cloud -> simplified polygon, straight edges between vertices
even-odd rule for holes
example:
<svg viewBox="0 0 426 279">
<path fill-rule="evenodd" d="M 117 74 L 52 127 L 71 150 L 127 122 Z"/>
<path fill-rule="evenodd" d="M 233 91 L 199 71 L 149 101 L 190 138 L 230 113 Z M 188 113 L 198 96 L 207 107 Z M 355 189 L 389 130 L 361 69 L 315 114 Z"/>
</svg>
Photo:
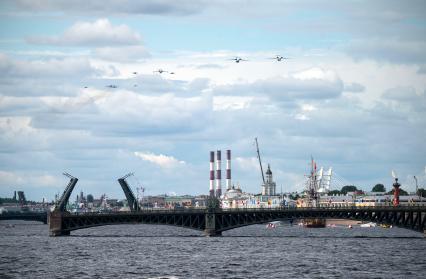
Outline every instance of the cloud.
<svg viewBox="0 0 426 279">
<path fill-rule="evenodd" d="M 259 163 L 258 159 L 255 157 L 235 157 L 236 167 L 246 171 L 252 171 L 256 169 L 259 169 L 260 171 Z"/>
<path fill-rule="evenodd" d="M 424 50 L 426 47 L 426 42 L 400 40 L 380 39 L 382 40 L 374 39 L 369 40 L 352 40 L 343 50 L 350 56 L 357 60 L 369 59 L 381 62 L 386 62 L 400 64 L 426 64 L 426 54 Z"/>
<path fill-rule="evenodd" d="M 0 117 L 0 152 L 7 153 L 13 153 L 17 151 L 22 151 L 20 152 L 39 150 L 46 148 L 49 137 L 44 133 L 36 129 L 31 126 L 31 117 L 27 116 L 14 116 Z"/>
<path fill-rule="evenodd" d="M 295 115 L 295 119 L 298 120 L 304 121 L 309 120 L 311 119 L 307 116 L 308 115 L 301 113 L 299 113 Z"/>
<path fill-rule="evenodd" d="M 215 95 L 226 95 L 230 96 L 234 95 L 257 96 L 266 96 L 275 101 L 286 102 L 304 99 L 328 99 L 337 98 L 341 95 L 343 88 L 343 83 L 336 73 L 332 71 L 319 68 L 311 68 L 309 69 L 293 73 L 289 76 L 279 76 L 255 81 L 251 83 L 240 83 L 229 85 L 219 86 L 214 89 Z"/>
<path fill-rule="evenodd" d="M 43 110 L 33 116 L 31 125 L 39 129 L 56 129 L 65 130 L 69 129 L 86 130 L 98 135 L 109 136 L 128 136 L 140 134 L 153 135 L 178 134 L 197 132 L 204 129 L 203 123 L 210 118 L 211 107 L 211 100 L 205 96 L 187 98 L 174 96 L 173 94 L 162 94 L 158 96 L 146 96 L 118 88 L 110 92 L 106 91 L 98 92 L 102 98 L 98 98 L 94 95 L 87 96 L 87 92 L 81 91 L 74 97 L 65 97 L 61 98 L 49 97 L 42 98 L 45 104 Z"/>
<path fill-rule="evenodd" d="M 403 87 L 399 86 L 401 87 L 397 87 L 386 90 L 383 94 L 382 97 L 389 100 L 400 101 L 404 102 L 416 100 L 419 96 L 416 93 L 415 89 L 412 87 Z"/>
<path fill-rule="evenodd" d="M 98 58 L 108 61 L 130 62 L 134 62 L 151 57 L 150 53 L 146 49 L 145 47 L 138 45 L 134 45 L 136 46 L 132 46 L 110 47 L 96 48 L 93 53 Z"/>
<path fill-rule="evenodd" d="M 162 168 L 166 168 L 167 169 L 176 167 L 185 164 L 185 162 L 183 161 L 178 160 L 172 156 L 168 156 L 161 154 L 157 155 L 153 153 L 147 152 L 146 153 L 142 152 L 134 152 L 134 156 L 141 158 L 142 160 L 150 162 L 159 166 Z"/>
<path fill-rule="evenodd" d="M 426 91 L 422 92 L 424 93 L 417 94 L 416 90 L 412 87 L 400 86 L 399 87 L 391 88 L 385 91 L 382 95 L 382 100 L 388 103 L 385 103 L 394 110 L 402 112 L 404 111 L 408 116 L 415 117 L 417 114 L 419 118 L 424 118 L 424 111 L 426 111 Z"/>
<path fill-rule="evenodd" d="M 357 93 L 364 92 L 365 90 L 365 86 L 361 85 L 363 84 L 355 83 L 356 82 L 352 83 L 344 84 L 344 88 L 343 91 L 346 92 Z"/>
<path fill-rule="evenodd" d="M 102 74 L 103 72 L 98 70 L 92 66 L 87 58 L 74 58 L 70 57 L 60 58 L 53 58 L 42 60 L 15 60 L 5 55 L 0 53 L 0 72 L 1 74 L 0 79 L 21 78 L 47 78 L 52 79 L 60 77 L 60 78 L 96 76 Z"/>
<path fill-rule="evenodd" d="M 35 96 L 70 96 L 74 95 L 86 85 L 88 80 L 94 80 L 99 82 L 99 77 L 108 75 L 117 71 L 114 66 L 104 67 L 101 65 L 96 67 L 90 62 L 88 58 L 80 57 L 75 58 L 71 57 L 51 58 L 35 60 L 13 59 L 6 55 L 0 54 L 0 90 L 2 96 L 26 97 Z"/>
<path fill-rule="evenodd" d="M 0 184 L 3 185 L 21 185 L 24 183 L 24 179 L 18 175 L 12 172 L 5 171 L 1 171 L 0 169 Z"/>
<path fill-rule="evenodd" d="M 308 112 L 313 111 L 317 109 L 314 105 L 308 104 L 303 104 L 301 108 L 303 110 L 301 111 Z"/>
<path fill-rule="evenodd" d="M 201 12 L 209 2 L 207 1 L 198 1 L 182 0 L 178 2 L 159 0 L 146 0 L 142 1 L 120 0 L 110 0 L 101 2 L 93 0 L 77 0 L 73 1 L 61 0 L 40 0 L 36 1 L 28 0 L 20 0 L 12 2 L 18 10 L 26 11 L 41 12 L 46 11 L 83 14 L 135 14 L 158 15 L 180 15 L 180 16 L 193 14 Z"/>
<path fill-rule="evenodd" d="M 225 66 L 217 64 L 209 63 L 211 64 L 205 64 L 197 65 L 196 68 L 199 69 L 221 69 L 225 68 Z"/>
<path fill-rule="evenodd" d="M 48 174 L 36 175 L 32 175 L 24 174 L 8 171 L 0 171 L 0 185 L 11 187 L 18 187 L 27 186 L 24 184 L 29 184 L 35 187 L 56 187 L 62 182 L 56 177 Z"/>
<path fill-rule="evenodd" d="M 58 184 L 60 188 L 46 187 L 41 191 L 31 185 L 53 184 L 52 178 L 43 175 L 59 174 L 65 170 L 80 178 L 83 191 L 125 198 L 116 183 L 116 178 L 130 171 L 138 173 L 152 195 L 168 192 L 199 194 L 208 192 L 208 150 L 231 148 L 236 157 L 233 179 L 240 182 L 244 190 L 259 192 L 261 180 L 252 138 L 259 137 L 264 162 L 271 162 L 278 186 L 282 184 L 284 190 L 291 189 L 307 170 L 311 154 L 326 166 L 331 166 L 341 176 L 365 189 L 370 189 L 377 180 L 392 183 L 388 171 L 394 167 L 402 174 L 425 166 L 426 112 L 422 63 L 424 9 L 416 3 L 407 4 L 394 2 L 354 3 L 298 1 L 286 6 L 276 1 L 245 6 L 243 1 L 210 3 L 178 1 L 98 2 L 78 1 L 27 1 L 27 7 L 14 14 L 4 10 L 0 13 L 6 16 L 5 37 L 1 42 L 8 56 L 0 56 L 0 170 L 8 173 L 10 183 L 25 180 L 25 191 L 34 197 L 46 196 L 51 197 L 68 182 L 65 178 Z M 24 44 L 23 33 L 47 36 L 34 38 L 44 45 Z M 278 53 L 294 58 L 282 64 L 266 58 Z M 60 27 L 75 19 L 60 32 L 53 34 L 51 28 L 38 28 L 58 22 Z M 153 70 L 159 68 L 176 71 L 176 75 L 153 75 Z M 108 36 L 118 32 L 120 26 L 124 26 L 128 40 Z M 239 64 L 226 60 L 237 54 L 250 60 Z M 142 40 L 145 31 L 150 51 L 155 54 L 151 60 Z M 97 18 L 107 18 L 108 29 L 99 27 Z M 154 162 L 171 162 L 175 167 L 165 168 Z M 195 16 L 177 19 L 174 15 L 189 15 L 192 8 Z M 40 182 L 31 184 L 29 176 L 40 177 Z M 131 14 L 154 14 L 137 23 L 141 16 Z M 135 155 L 136 150 L 151 161 Z M 106 88 L 107 84 L 116 84 L 118 88 Z M 0 193 L 8 193 L 2 183 Z M 221 34 L 221 40 L 210 34 Z M 84 35 L 78 38 L 76 29 Z"/>
<path fill-rule="evenodd" d="M 417 73 L 420 74 L 426 74 L 426 65 L 422 65 L 418 68 Z"/>
<path fill-rule="evenodd" d="M 114 26 L 110 23 L 108 19 L 102 18 L 104 19 L 99 19 L 93 22 L 78 22 L 65 31 L 61 36 L 51 37 L 31 37 L 27 38 L 28 43 L 36 44 L 66 46 L 106 46 L 129 45 L 138 45 L 142 43 L 142 38 L 140 34 L 131 30 L 128 26 L 123 24 Z"/>
<path fill-rule="evenodd" d="M 213 111 L 217 111 L 238 110 L 247 109 L 249 108 L 254 98 L 253 97 L 233 96 L 218 96 L 213 99 Z"/>
</svg>

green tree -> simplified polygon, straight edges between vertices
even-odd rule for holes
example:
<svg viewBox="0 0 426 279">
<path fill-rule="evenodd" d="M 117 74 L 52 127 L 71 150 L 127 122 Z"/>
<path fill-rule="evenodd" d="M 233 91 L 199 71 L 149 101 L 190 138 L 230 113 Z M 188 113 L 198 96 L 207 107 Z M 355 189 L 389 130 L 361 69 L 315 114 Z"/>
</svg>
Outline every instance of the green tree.
<svg viewBox="0 0 426 279">
<path fill-rule="evenodd" d="M 372 188 L 372 192 L 386 192 L 385 186 L 382 184 L 377 184 Z"/>
<path fill-rule="evenodd" d="M 339 195 L 342 193 L 338 190 L 333 190 L 329 192 L 328 191 L 328 195 Z"/>
<path fill-rule="evenodd" d="M 426 189 L 422 188 L 419 188 L 417 192 L 417 196 L 418 195 L 422 197 L 426 197 Z"/>
<path fill-rule="evenodd" d="M 296 200 L 300 198 L 300 195 L 296 193 L 297 194 L 292 194 L 294 193 L 290 194 L 289 198 L 293 200 Z"/>
<path fill-rule="evenodd" d="M 345 195 L 349 192 L 354 192 L 358 191 L 357 187 L 353 185 L 345 185 L 347 186 L 343 186 L 340 192 Z"/>
</svg>

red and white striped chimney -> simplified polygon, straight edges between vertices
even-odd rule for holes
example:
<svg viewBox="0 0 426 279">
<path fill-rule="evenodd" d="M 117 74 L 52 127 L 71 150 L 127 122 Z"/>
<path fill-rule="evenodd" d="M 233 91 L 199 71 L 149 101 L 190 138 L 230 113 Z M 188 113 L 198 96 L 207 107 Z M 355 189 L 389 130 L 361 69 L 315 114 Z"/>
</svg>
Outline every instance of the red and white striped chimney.
<svg viewBox="0 0 426 279">
<path fill-rule="evenodd" d="M 227 190 L 230 190 L 231 188 L 231 150 L 227 150 L 227 154 L 226 169 L 226 186 Z"/>
<path fill-rule="evenodd" d="M 214 181 L 215 177 L 214 172 L 214 151 L 211 151 L 210 154 L 210 186 L 209 191 L 210 197 L 214 197 Z"/>
<path fill-rule="evenodd" d="M 217 154 L 216 169 L 216 197 L 219 199 L 222 193 L 221 188 L 221 151 L 219 150 L 217 150 Z"/>
</svg>

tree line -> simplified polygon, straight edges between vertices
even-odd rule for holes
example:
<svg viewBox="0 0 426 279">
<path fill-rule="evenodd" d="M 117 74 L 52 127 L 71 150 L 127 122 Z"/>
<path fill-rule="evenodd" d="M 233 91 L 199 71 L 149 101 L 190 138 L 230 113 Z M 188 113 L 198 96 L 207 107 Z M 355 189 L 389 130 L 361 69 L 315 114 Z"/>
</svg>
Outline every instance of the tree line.
<svg viewBox="0 0 426 279">
<path fill-rule="evenodd" d="M 359 189 L 354 185 L 345 185 L 347 186 L 343 186 L 341 190 L 333 190 L 328 193 L 330 195 L 345 195 L 349 192 L 353 192 L 361 194 L 365 194 L 363 193 L 365 192 Z M 385 194 L 392 195 L 394 194 L 394 189 L 391 190 L 387 192 L 386 189 L 384 185 L 379 183 L 380 184 L 376 184 L 372 189 L 371 192 L 384 192 Z M 426 197 L 426 189 L 422 188 L 419 188 L 416 194 L 422 197 Z M 408 195 L 408 192 L 401 188 L 400 189 L 400 195 Z"/>
</svg>

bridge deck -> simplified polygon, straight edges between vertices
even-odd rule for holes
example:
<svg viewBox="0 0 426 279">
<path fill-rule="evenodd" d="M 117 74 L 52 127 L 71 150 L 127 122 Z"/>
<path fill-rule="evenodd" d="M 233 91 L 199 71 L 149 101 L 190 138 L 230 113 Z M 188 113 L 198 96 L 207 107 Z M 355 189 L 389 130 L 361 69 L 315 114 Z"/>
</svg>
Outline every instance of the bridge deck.
<svg viewBox="0 0 426 279">
<path fill-rule="evenodd" d="M 252 208 L 230 209 L 207 209 L 203 208 L 183 209 L 156 209 L 128 212 L 106 213 L 82 213 L 54 212 L 50 214 L 50 235 L 54 236 L 61 235 L 68 235 L 70 231 L 97 226 L 116 224 L 133 224 L 137 223 L 152 224 L 160 224 L 178 226 L 204 231 L 208 235 L 217 235 L 224 231 L 238 227 L 286 219 L 319 218 L 330 218 L 349 219 L 390 224 L 401 227 L 422 232 L 426 229 L 426 206 L 413 206 L 397 207 L 388 206 L 384 207 L 354 207 L 332 208 L 268 208 L 256 209 Z"/>
</svg>

